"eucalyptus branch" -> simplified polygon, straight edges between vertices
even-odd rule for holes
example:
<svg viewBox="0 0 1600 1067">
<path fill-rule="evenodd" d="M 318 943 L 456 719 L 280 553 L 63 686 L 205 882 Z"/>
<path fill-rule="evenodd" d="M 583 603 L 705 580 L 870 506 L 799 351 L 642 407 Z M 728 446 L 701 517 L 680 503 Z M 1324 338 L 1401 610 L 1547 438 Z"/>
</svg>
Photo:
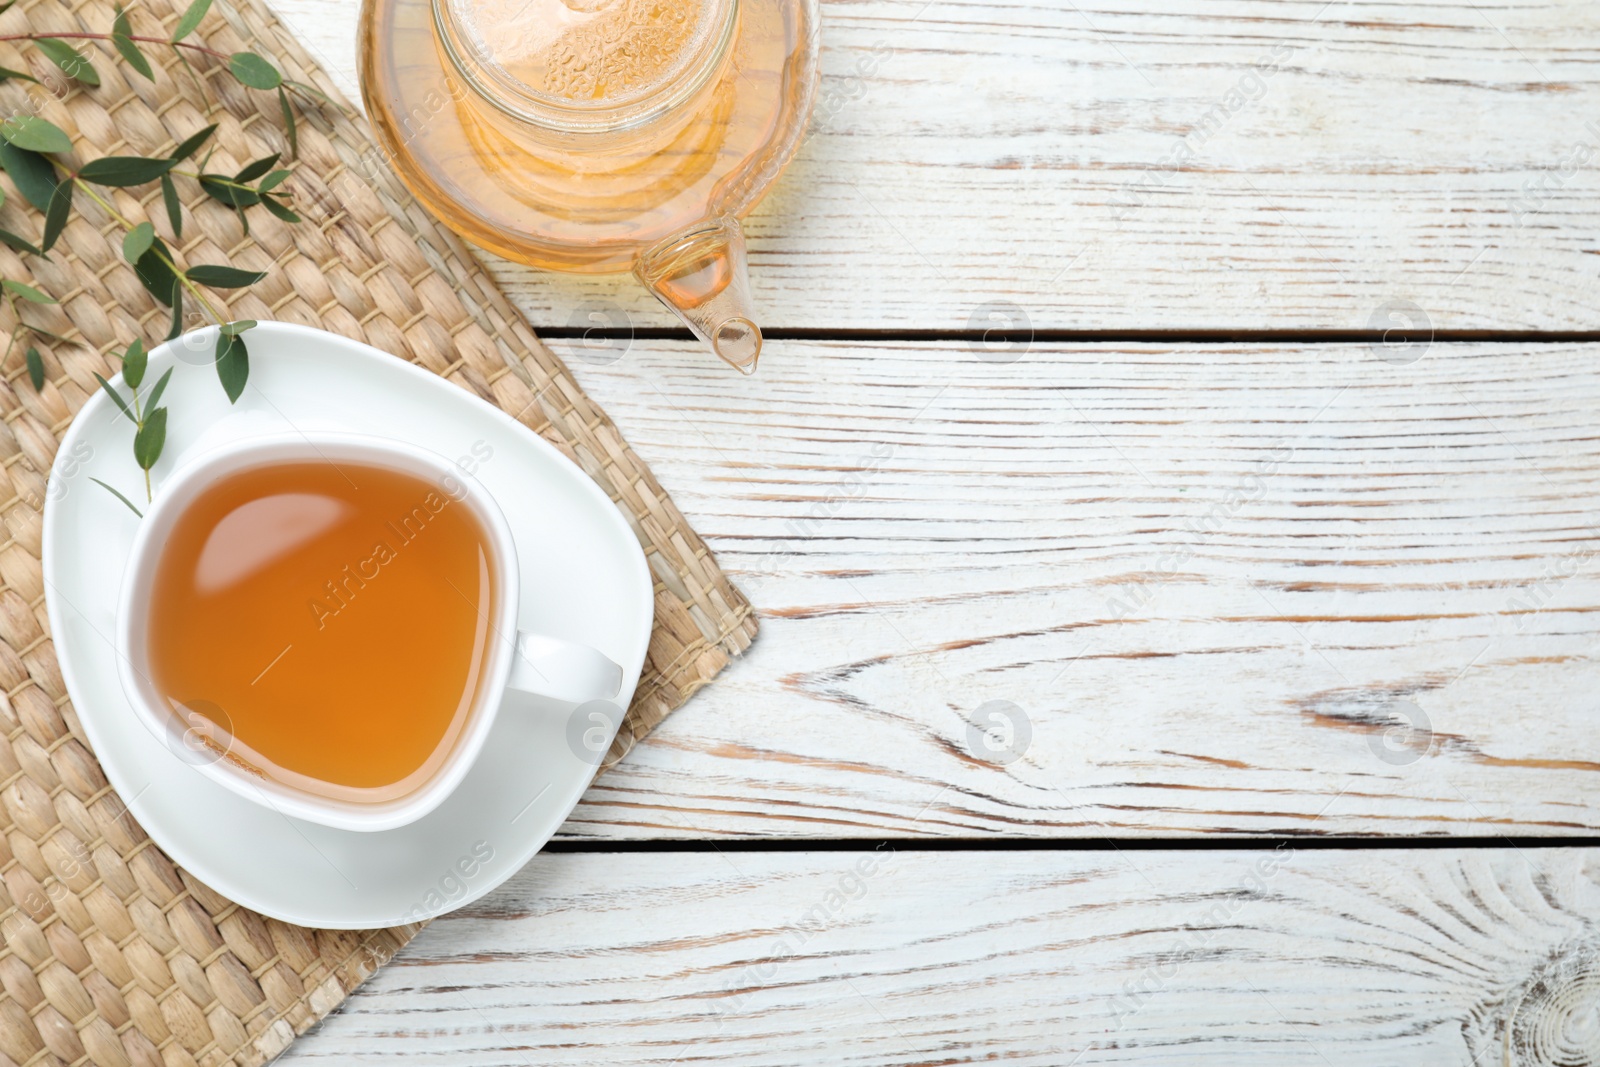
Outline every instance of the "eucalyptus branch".
<svg viewBox="0 0 1600 1067">
<path fill-rule="evenodd" d="M 26 33 L 6 35 L 0 35 L 0 41 L 6 42 L 21 41 L 35 41 L 55 39 L 77 39 L 107 41 L 115 41 L 119 38 L 136 42 L 165 45 L 189 50 L 225 60 L 229 59 L 229 54 L 212 48 L 191 42 L 173 40 L 160 37 L 140 35 L 116 35 L 105 33 L 75 32 L 62 32 L 60 33 Z"/>
<path fill-rule="evenodd" d="M 135 439 L 145 430 L 146 420 L 140 409 L 140 402 L 138 385 L 130 385 L 131 401 L 136 426 Z M 153 500 L 153 495 L 149 469 L 145 468 L 143 473 L 146 492 L 147 504 Z"/>
<path fill-rule="evenodd" d="M 152 245 L 149 250 L 162 265 L 166 267 L 195 298 L 217 324 L 222 325 L 227 321 L 200 289 L 172 260 L 163 250 Z M 81 178 L 75 174 L 70 177 L 75 185 L 93 200 L 128 232 L 134 231 L 137 225 L 118 212 L 115 207 L 97 193 Z"/>
<path fill-rule="evenodd" d="M 6 304 L 16 321 L 4 354 L 0 359 L 0 367 L 8 362 L 20 337 L 26 332 L 55 337 L 41 328 L 29 325 L 24 319 L 16 300 L 21 299 L 38 304 L 53 304 L 57 302 L 53 298 L 33 287 L 10 279 L 0 280 Z M 25 363 L 28 376 L 36 391 L 42 390 L 45 378 L 42 360 L 36 349 L 29 347 L 26 352 Z"/>
<path fill-rule="evenodd" d="M 195 170 L 178 169 L 178 164 L 195 156 L 218 129 L 216 124 L 197 131 L 164 156 L 105 156 L 72 168 L 60 159 L 75 148 L 67 132 L 37 114 L 16 114 L 0 120 L 0 166 L 23 198 L 44 215 L 38 243 L 0 228 L 0 243 L 18 252 L 47 258 L 69 221 L 74 193 L 82 193 L 122 228 L 122 253 L 147 293 L 172 311 L 169 342 L 182 331 L 185 292 L 217 325 L 215 371 L 231 404 L 241 397 L 250 373 L 245 335 L 254 321 L 229 321 L 206 291 L 247 288 L 267 274 L 220 264 L 197 264 L 184 269 L 149 221 L 135 222 L 120 212 L 102 188 L 146 186 L 158 182 L 172 240 L 181 240 L 184 210 L 172 176 L 194 179 L 207 197 L 238 214 L 245 235 L 249 233 L 247 210 L 258 206 L 284 223 L 298 223 L 300 217 L 287 205 L 292 193 L 280 187 L 293 175 L 278 165 L 280 153 L 252 161 L 233 175 L 207 172 L 210 150 Z M 68 78 L 92 90 L 102 83 L 87 48 L 81 51 L 69 41 L 106 41 L 123 63 L 151 82 L 157 73 L 139 45 L 167 45 L 190 72 L 189 54 L 204 54 L 221 62 L 240 86 L 277 95 L 290 156 L 298 153 L 295 113 L 288 94 L 314 102 L 327 100 L 316 88 L 285 79 L 273 62 L 251 51 L 227 53 L 184 38 L 197 31 L 213 0 L 190 0 L 169 38 L 133 34 L 127 12 L 117 5 L 110 32 L 23 33 L 0 35 L 0 42 L 29 42 Z M 142 340 L 134 339 L 122 356 L 122 374 L 130 399 L 96 373 L 100 386 L 134 426 L 133 456 L 143 472 L 147 499 L 152 498 L 151 470 L 164 448 L 167 409 L 158 404 L 173 370 L 169 368 L 147 392 L 141 393 L 148 358 Z M 53 305 L 55 299 L 22 281 L 0 278 L 1 297 L 16 319 L 0 362 L 6 365 L 26 334 L 62 339 L 23 320 L 17 300 Z M 35 347 L 26 351 L 27 373 L 36 391 L 45 388 L 44 362 Z M 0 80 L 37 80 L 27 73 L 0 67 Z M 139 510 L 114 487 L 94 479 L 138 514 Z M 0 0 L 1 13 L 16 0 Z"/>
</svg>

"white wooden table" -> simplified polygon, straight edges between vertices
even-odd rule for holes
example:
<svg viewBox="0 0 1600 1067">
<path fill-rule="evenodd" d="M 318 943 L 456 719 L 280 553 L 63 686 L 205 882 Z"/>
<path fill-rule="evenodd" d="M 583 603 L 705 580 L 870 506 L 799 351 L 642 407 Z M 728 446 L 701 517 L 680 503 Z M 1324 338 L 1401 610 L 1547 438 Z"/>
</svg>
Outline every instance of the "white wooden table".
<svg viewBox="0 0 1600 1067">
<path fill-rule="evenodd" d="M 757 645 L 591 789 L 553 848 L 486 901 L 439 921 L 285 1058 L 286 1063 L 681 1064 L 1587 1064 L 1600 1062 L 1600 43 L 1600 6 L 1586 0 L 1228 0 L 1078 4 L 1072 0 L 827 0 L 821 129 L 749 225 L 754 288 L 771 338 L 758 376 L 742 380 L 690 345 L 629 281 L 497 272 L 646 459 L 763 614 Z M 354 2 L 278 0 L 275 5 L 354 95 Z M 631 324 L 634 334 L 591 349 L 573 338 L 595 313 Z"/>
</svg>

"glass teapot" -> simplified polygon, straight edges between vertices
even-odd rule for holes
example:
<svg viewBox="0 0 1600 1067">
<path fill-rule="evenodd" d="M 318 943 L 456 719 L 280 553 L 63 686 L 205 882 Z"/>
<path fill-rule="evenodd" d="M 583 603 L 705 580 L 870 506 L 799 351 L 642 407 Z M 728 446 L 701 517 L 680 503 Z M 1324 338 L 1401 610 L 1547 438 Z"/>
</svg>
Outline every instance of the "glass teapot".
<svg viewBox="0 0 1600 1067">
<path fill-rule="evenodd" d="M 762 338 L 750 305 L 741 217 L 750 211 L 797 150 L 816 93 L 818 0 L 363 0 L 359 48 L 361 90 L 381 148 L 405 183 L 428 209 L 467 240 L 510 259 L 547 270 L 610 272 L 628 269 L 722 358 L 745 374 L 755 370 Z"/>
</svg>

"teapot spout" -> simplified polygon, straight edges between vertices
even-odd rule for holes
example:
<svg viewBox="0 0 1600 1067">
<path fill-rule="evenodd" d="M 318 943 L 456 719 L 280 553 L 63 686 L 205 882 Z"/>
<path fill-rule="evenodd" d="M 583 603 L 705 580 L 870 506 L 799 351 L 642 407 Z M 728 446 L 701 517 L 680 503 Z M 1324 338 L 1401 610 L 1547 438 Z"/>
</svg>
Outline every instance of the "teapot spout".
<svg viewBox="0 0 1600 1067">
<path fill-rule="evenodd" d="M 706 221 L 658 243 L 641 256 L 635 266 L 635 276 L 724 361 L 747 376 L 755 371 L 762 345 L 762 334 L 755 322 L 750 302 L 745 242 L 740 222 L 730 215 Z"/>
</svg>

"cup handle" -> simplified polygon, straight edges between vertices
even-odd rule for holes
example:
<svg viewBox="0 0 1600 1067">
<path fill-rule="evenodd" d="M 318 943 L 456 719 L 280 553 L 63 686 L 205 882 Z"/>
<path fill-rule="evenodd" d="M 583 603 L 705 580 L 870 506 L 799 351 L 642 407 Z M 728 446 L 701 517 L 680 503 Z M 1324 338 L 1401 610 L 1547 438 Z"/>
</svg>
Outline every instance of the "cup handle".
<svg viewBox="0 0 1600 1067">
<path fill-rule="evenodd" d="M 560 701 L 579 704 L 592 700 L 613 698 L 620 691 L 623 675 L 622 668 L 598 651 L 585 645 L 519 630 L 516 639 L 516 650 L 507 684 L 507 688 Z"/>
</svg>

